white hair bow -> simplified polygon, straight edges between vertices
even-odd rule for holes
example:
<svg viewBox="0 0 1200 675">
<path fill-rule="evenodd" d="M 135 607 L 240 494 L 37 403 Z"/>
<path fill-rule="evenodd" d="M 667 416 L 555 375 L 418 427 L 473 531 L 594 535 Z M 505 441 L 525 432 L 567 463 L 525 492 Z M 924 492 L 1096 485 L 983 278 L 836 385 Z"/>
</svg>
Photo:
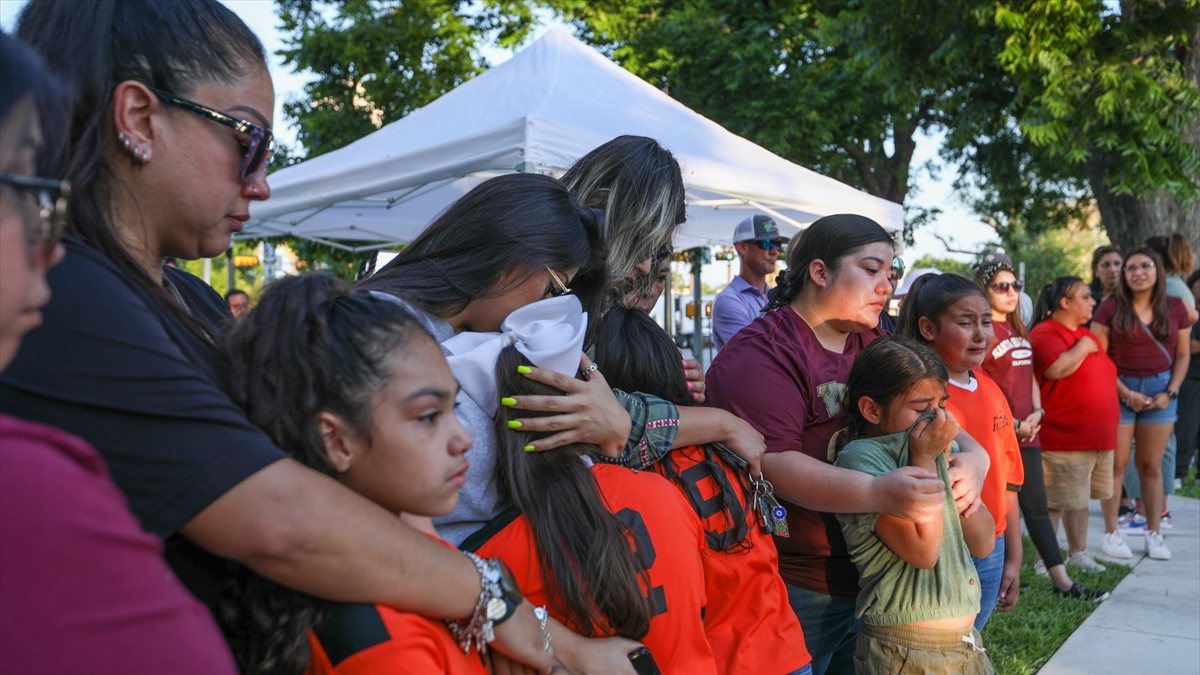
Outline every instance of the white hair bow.
<svg viewBox="0 0 1200 675">
<path fill-rule="evenodd" d="M 587 316 L 577 298 L 571 294 L 537 301 L 514 311 L 503 321 L 500 333 L 461 333 L 441 343 L 451 370 L 463 390 L 490 416 L 494 416 L 499 406 L 495 375 L 496 362 L 502 350 L 511 344 L 536 366 L 574 376 L 579 366 L 587 323 Z"/>
</svg>

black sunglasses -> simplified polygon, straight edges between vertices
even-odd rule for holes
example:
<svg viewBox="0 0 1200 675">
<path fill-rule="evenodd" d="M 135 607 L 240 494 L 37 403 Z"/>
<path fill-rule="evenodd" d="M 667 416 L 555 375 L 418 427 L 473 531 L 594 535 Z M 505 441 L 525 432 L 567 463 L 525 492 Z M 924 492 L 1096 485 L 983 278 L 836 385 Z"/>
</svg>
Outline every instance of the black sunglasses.
<svg viewBox="0 0 1200 675">
<path fill-rule="evenodd" d="M 32 193 L 36 198 L 40 211 L 36 226 L 26 228 L 26 239 L 33 259 L 43 264 L 48 264 L 66 226 L 67 221 L 70 186 L 67 181 L 42 177 L 0 173 L 0 182 L 24 192 Z"/>
<path fill-rule="evenodd" d="M 673 254 L 673 248 L 669 245 L 663 245 L 652 255 L 652 268 L 656 267 L 661 262 Z"/>
<path fill-rule="evenodd" d="M 243 156 L 239 177 L 243 183 L 264 168 L 275 148 L 275 141 L 271 130 L 242 119 L 236 118 L 211 108 L 152 87 L 147 88 L 163 102 L 183 109 L 209 120 L 228 127 L 249 137 L 248 141 L 238 141 L 242 148 Z"/>
<path fill-rule="evenodd" d="M 1024 283 L 1020 280 L 1016 280 L 1012 282 L 1001 282 L 988 285 L 989 288 L 999 293 L 1004 294 L 1008 292 L 1010 288 L 1018 292 L 1019 292 L 1023 289 Z"/>
<path fill-rule="evenodd" d="M 761 249 L 765 251 L 769 251 L 773 249 L 777 249 L 782 253 L 785 249 L 787 242 L 781 239 L 760 239 L 752 241 Z"/>
<path fill-rule="evenodd" d="M 897 256 L 894 256 L 892 261 L 891 270 L 893 274 L 894 280 L 901 280 L 907 270 L 902 259 Z"/>
</svg>

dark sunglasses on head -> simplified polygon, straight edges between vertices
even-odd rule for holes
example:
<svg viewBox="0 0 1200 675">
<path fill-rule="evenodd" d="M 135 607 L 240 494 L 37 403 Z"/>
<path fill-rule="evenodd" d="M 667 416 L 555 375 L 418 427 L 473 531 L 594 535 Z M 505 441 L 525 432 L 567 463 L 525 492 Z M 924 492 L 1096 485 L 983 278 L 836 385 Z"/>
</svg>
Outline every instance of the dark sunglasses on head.
<svg viewBox="0 0 1200 675">
<path fill-rule="evenodd" d="M 70 191 L 70 184 L 66 181 L 42 177 L 0 173 L 0 182 L 23 192 L 31 193 L 36 199 L 40 212 L 36 224 L 26 227 L 26 238 L 32 259 L 46 265 L 52 256 L 66 226 Z"/>
<path fill-rule="evenodd" d="M 1020 280 L 1016 280 L 1012 282 L 1001 282 L 989 285 L 989 288 L 999 293 L 1008 293 L 1010 288 L 1018 292 L 1022 290 L 1024 283 Z"/>
<path fill-rule="evenodd" d="M 781 239 L 758 239 L 753 241 L 759 248 L 765 251 L 776 249 L 783 253 L 788 241 Z"/>
<path fill-rule="evenodd" d="M 264 168 L 275 148 L 275 143 L 272 130 L 226 114 L 211 108 L 152 87 L 147 87 L 163 102 L 183 109 L 209 120 L 228 127 L 249 138 L 245 141 L 239 140 L 243 154 L 239 177 L 243 183 Z"/>
</svg>

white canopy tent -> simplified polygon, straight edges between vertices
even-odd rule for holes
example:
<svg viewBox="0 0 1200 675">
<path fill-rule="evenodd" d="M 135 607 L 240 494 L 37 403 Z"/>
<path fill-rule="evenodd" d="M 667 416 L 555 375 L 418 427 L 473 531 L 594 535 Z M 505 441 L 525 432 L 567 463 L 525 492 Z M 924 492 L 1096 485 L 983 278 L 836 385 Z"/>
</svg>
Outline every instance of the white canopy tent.
<svg viewBox="0 0 1200 675">
<path fill-rule="evenodd" d="M 688 222 L 677 232 L 676 247 L 684 248 L 730 241 L 735 222 L 752 212 L 772 213 L 786 235 L 824 215 L 850 212 L 870 216 L 891 232 L 903 228 L 903 208 L 796 165 L 728 131 L 669 97 L 562 30 L 553 29 L 508 61 L 472 79 L 424 107 L 343 148 L 276 172 L 271 177 L 272 199 L 254 203 L 243 237 L 291 235 L 322 241 L 362 242 L 349 247 L 365 249 L 412 240 L 437 214 L 471 188 L 489 177 L 515 171 L 561 175 L 575 160 L 602 143 L 624 133 L 656 138 L 680 160 L 688 199 Z"/>
</svg>

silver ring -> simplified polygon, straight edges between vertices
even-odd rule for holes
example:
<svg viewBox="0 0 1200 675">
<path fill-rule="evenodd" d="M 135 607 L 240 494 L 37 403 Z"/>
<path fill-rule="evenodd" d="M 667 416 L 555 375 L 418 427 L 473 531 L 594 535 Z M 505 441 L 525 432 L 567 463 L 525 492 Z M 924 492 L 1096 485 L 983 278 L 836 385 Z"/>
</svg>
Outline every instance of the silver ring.
<svg viewBox="0 0 1200 675">
<path fill-rule="evenodd" d="M 591 374 L 598 371 L 598 364 L 593 363 L 581 372 L 581 374 L 585 380 L 590 380 Z"/>
</svg>

